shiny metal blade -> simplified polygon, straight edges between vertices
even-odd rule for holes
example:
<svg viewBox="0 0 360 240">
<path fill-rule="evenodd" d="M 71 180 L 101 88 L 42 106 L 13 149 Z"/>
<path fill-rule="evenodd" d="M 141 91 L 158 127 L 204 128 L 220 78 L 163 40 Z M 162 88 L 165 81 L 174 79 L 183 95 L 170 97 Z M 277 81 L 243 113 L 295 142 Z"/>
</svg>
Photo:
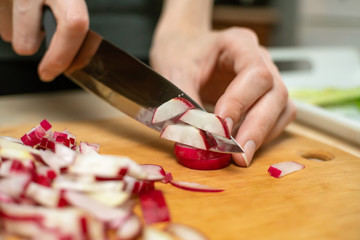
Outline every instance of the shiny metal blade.
<svg viewBox="0 0 360 240">
<path fill-rule="evenodd" d="M 172 123 L 169 121 L 157 124 L 152 124 L 151 120 L 155 109 L 163 103 L 168 101 L 173 98 L 178 97 L 184 98 L 191 102 L 196 108 L 204 110 L 199 104 L 192 99 L 180 89 L 146 65 L 102 38 L 94 32 L 89 31 L 87 38 L 73 65 L 66 74 L 73 81 L 84 89 L 90 91 L 106 101 L 124 113 L 151 128 L 160 132 L 166 125 Z M 228 152 L 243 152 L 242 149 L 234 139 L 228 139 L 214 135 L 214 136 L 219 145 L 211 151 Z M 86 59 L 92 59 L 87 62 Z"/>
</svg>

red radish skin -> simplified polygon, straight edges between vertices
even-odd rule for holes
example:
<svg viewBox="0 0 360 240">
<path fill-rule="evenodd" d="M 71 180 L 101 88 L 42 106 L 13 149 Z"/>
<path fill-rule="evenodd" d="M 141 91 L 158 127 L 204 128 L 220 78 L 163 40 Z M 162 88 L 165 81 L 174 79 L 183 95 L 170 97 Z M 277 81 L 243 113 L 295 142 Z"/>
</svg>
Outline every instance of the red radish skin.
<svg viewBox="0 0 360 240">
<path fill-rule="evenodd" d="M 168 120 L 172 119 L 182 114 L 189 109 L 194 108 L 194 105 L 187 100 L 183 98 L 179 97 L 176 97 L 164 103 L 157 108 L 155 109 L 154 114 L 152 118 L 152 123 L 154 124 Z"/>
<path fill-rule="evenodd" d="M 165 139 L 184 144 L 193 146 L 197 148 L 207 150 L 211 148 L 216 147 L 217 144 L 215 138 L 211 134 L 207 132 L 189 125 L 181 124 L 174 124 L 172 125 L 167 125 L 163 130 L 160 137 Z"/>
<path fill-rule="evenodd" d="M 223 137 L 230 138 L 230 133 L 228 125 L 226 120 L 212 113 L 210 113 L 203 111 L 199 109 L 190 109 L 185 112 L 179 117 L 179 120 L 200 129 L 219 135 Z"/>
<path fill-rule="evenodd" d="M 293 172 L 298 171 L 304 168 L 305 168 L 305 166 L 301 164 L 294 161 L 285 161 L 287 162 L 282 162 L 274 164 L 269 167 L 268 171 L 270 174 L 272 176 L 276 178 L 280 178 Z"/>
<path fill-rule="evenodd" d="M 146 223 L 150 225 L 151 224 L 163 222 L 169 222 L 170 220 L 170 213 L 166 203 L 165 200 L 163 193 L 159 190 L 149 190 L 151 191 L 146 191 L 141 193 L 139 196 L 141 208 L 145 219 Z"/>
<path fill-rule="evenodd" d="M 222 153 L 204 150 L 195 148 L 179 143 L 175 143 L 174 148 L 174 153 L 178 162 L 182 165 L 191 169 L 200 170 L 215 170 L 227 167 L 231 162 L 231 154 Z"/>
</svg>

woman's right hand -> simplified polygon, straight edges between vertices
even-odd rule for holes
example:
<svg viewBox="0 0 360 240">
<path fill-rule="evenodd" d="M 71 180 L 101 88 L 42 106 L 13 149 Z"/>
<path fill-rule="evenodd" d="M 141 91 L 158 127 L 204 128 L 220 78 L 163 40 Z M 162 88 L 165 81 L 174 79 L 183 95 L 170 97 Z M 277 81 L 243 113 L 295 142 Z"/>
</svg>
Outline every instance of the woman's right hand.
<svg viewBox="0 0 360 240">
<path fill-rule="evenodd" d="M 11 43 L 15 52 L 20 55 L 32 55 L 38 51 L 44 38 L 44 33 L 42 27 L 42 15 L 44 6 L 48 6 L 52 11 L 57 22 L 57 27 L 50 44 L 38 67 L 38 73 L 41 80 L 46 81 L 50 81 L 62 73 L 70 66 L 81 46 L 85 38 L 89 25 L 89 16 L 85 0 L 0 0 L 0 35 L 3 40 Z"/>
</svg>

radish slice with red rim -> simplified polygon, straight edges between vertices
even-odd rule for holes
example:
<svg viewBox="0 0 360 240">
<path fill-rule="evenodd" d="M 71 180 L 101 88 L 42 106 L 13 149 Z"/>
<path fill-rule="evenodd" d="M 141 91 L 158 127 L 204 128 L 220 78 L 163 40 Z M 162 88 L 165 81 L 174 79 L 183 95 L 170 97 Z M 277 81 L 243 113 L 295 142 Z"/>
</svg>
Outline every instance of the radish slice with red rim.
<svg viewBox="0 0 360 240">
<path fill-rule="evenodd" d="M 216 141 L 212 134 L 203 130 L 194 127 L 189 125 L 183 124 L 174 124 L 172 125 L 167 125 L 163 130 L 160 135 L 160 137 L 166 139 L 170 140 L 195 147 L 201 149 L 207 150 L 213 147 L 216 147 L 217 145 Z"/>
<path fill-rule="evenodd" d="M 162 166 L 154 164 L 140 164 L 141 168 L 146 172 L 146 177 L 145 179 L 149 181 L 159 181 L 164 179 L 166 175 L 166 173 Z"/>
<path fill-rule="evenodd" d="M 196 148 L 179 143 L 175 143 L 174 147 L 174 151 L 177 161 L 182 165 L 189 168 L 199 170 L 214 170 L 223 168 L 228 166 L 231 162 L 231 154 L 215 152 Z"/>
<path fill-rule="evenodd" d="M 161 122 L 172 119 L 188 110 L 189 109 L 194 108 L 194 105 L 187 100 L 183 98 L 179 97 L 176 97 L 164 103 L 157 108 L 155 109 L 154 114 L 152 118 L 152 122 L 153 124 Z"/>
<path fill-rule="evenodd" d="M 150 225 L 150 224 L 170 221 L 170 213 L 168 208 L 164 197 L 162 191 L 158 190 L 148 190 L 150 191 L 141 192 L 143 193 L 139 194 L 140 203 L 144 218 L 146 223 Z"/>
<path fill-rule="evenodd" d="M 200 192 L 220 192 L 224 191 L 223 189 L 219 189 L 215 188 L 205 185 L 197 183 L 192 182 L 180 181 L 176 180 L 172 180 L 171 179 L 170 184 L 178 188 L 185 190 Z"/>
<path fill-rule="evenodd" d="M 284 161 L 286 162 L 282 162 L 274 164 L 269 167 L 268 171 L 270 174 L 272 176 L 276 178 L 280 178 L 293 172 L 298 171 L 304 168 L 305 167 L 304 165 L 294 161 Z"/>
<path fill-rule="evenodd" d="M 198 128 L 221 136 L 223 137 L 230 138 L 230 133 L 228 124 L 226 120 L 212 113 L 209 113 L 199 109 L 189 109 L 180 116 L 179 119 L 181 121 Z"/>
</svg>

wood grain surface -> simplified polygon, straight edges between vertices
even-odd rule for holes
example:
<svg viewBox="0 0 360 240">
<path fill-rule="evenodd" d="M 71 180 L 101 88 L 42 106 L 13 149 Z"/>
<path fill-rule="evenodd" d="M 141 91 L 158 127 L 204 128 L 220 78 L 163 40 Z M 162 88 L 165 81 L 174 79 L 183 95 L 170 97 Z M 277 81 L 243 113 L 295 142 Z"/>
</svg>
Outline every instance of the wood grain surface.
<svg viewBox="0 0 360 240">
<path fill-rule="evenodd" d="M 185 168 L 178 164 L 173 154 L 173 143 L 159 138 L 159 134 L 126 117 L 110 120 L 71 122 L 53 122 L 53 130 L 62 130 L 67 129 L 76 135 L 79 140 L 101 143 L 101 153 L 108 154 L 126 155 L 139 163 L 150 163 L 162 165 L 166 171 L 171 172 L 176 180 L 191 181 L 225 189 L 222 193 L 196 193 L 175 188 L 168 184 L 157 183 L 156 187 L 164 191 L 167 203 L 170 209 L 173 222 L 185 223 L 194 227 L 205 233 L 211 239 L 237 240 L 244 239 L 360 239 L 360 159 L 350 154 L 316 141 L 286 131 L 275 141 L 258 151 L 253 162 L 249 168 L 240 168 L 233 164 L 224 169 L 212 171 L 198 171 Z M 305 169 L 278 179 L 269 176 L 267 169 L 271 164 L 289 160 L 296 161 L 305 165 Z M 0 135 L 19 137 L 38 123 L 14 127 L 0 128 Z M 312 160 L 313 157 L 327 159 L 326 161 Z"/>
</svg>

